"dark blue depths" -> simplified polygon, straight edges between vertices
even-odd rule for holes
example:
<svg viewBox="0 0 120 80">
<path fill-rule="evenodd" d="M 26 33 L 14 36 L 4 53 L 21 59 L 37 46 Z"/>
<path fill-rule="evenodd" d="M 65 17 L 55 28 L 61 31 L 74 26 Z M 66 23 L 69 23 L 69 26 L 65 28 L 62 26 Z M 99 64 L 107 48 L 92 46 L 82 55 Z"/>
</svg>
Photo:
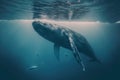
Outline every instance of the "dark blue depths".
<svg viewBox="0 0 120 80">
<path fill-rule="evenodd" d="M 87 61 L 85 56 L 83 55 L 82 54 L 83 60 L 86 66 L 86 72 L 82 71 L 82 67 L 76 62 L 71 52 L 71 51 L 61 48 L 60 55 L 60 61 L 57 61 L 56 57 L 54 56 L 53 49 L 53 43 L 50 42 L 44 39 L 37 34 L 33 29 L 31 23 L 26 23 L 28 24 L 18 21 L 13 22 L 11 21 L 3 21 L 1 22 L 0 23 L 0 79 L 3 80 L 81 80 L 79 79 L 86 80 L 93 80 L 110 79 L 108 80 L 120 79 L 119 76 L 120 68 L 119 70 L 120 65 L 119 60 L 120 62 L 120 53 L 119 49 L 120 45 L 120 36 L 119 38 L 120 31 L 119 24 L 104 24 L 102 25 L 89 28 L 89 26 L 84 29 L 80 27 L 77 30 L 74 28 L 75 31 L 82 33 L 88 40 L 93 48 L 95 52 L 97 57 L 102 61 L 102 64 L 99 64 L 92 62 Z"/>
</svg>

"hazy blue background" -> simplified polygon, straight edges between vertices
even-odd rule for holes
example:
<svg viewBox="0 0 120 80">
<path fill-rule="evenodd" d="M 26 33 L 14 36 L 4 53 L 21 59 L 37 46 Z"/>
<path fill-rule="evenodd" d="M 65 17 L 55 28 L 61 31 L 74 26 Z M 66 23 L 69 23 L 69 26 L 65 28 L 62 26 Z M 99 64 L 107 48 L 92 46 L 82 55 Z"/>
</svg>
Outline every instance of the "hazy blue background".
<svg viewBox="0 0 120 80">
<path fill-rule="evenodd" d="M 32 21 L 26 21 L 22 19 L 32 19 L 34 15 L 33 16 L 34 12 L 33 5 L 34 1 L 30 0 L 0 0 L 0 80 L 119 80 L 120 78 L 119 73 L 120 75 L 120 34 L 120 24 L 115 22 L 120 21 L 120 15 L 119 17 L 120 11 L 119 4 L 120 4 L 119 0 L 81 0 L 80 4 L 84 6 L 86 10 L 86 6 L 88 10 L 81 18 L 81 15 L 78 16 L 80 21 L 99 21 L 100 23 L 79 25 L 77 24 L 70 24 L 65 25 L 78 32 L 84 35 L 93 48 L 97 57 L 101 60 L 102 64 L 92 63 L 88 61 L 86 61 L 86 57 L 82 55 L 84 63 L 85 63 L 86 67 L 86 71 L 84 72 L 82 71 L 82 67 L 77 64 L 77 63 L 72 55 L 71 51 L 61 48 L 60 57 L 60 62 L 57 61 L 55 55 L 54 57 L 53 48 L 53 43 L 50 42 L 46 40 L 41 37 L 33 30 L 32 25 L 31 26 Z M 30 70 L 31 65 L 32 66 L 38 66 L 38 68 L 36 69 Z M 44 0 L 48 2 L 54 1 L 55 0 Z M 42 8 L 45 8 L 44 4 L 43 6 L 39 6 Z M 44 1 L 43 0 L 39 0 L 40 2 Z M 75 14 L 79 14 L 79 12 Z M 65 24 L 60 24 L 63 25 Z"/>
<path fill-rule="evenodd" d="M 120 64 L 120 50 L 119 52 L 120 44 L 120 38 L 119 34 L 120 34 L 119 30 L 120 30 L 119 24 L 98 24 L 82 26 L 80 24 L 79 26 L 75 24 L 71 25 L 68 24 L 71 28 L 72 29 L 84 35 L 88 40 L 93 48 L 95 52 L 97 57 L 102 61 L 102 64 L 93 63 L 86 61 L 86 57 L 83 56 L 83 59 L 86 66 L 86 71 L 84 72 L 82 71 L 82 67 L 76 62 L 70 51 L 62 48 L 60 54 L 61 52 L 60 57 L 61 61 L 59 63 L 53 53 L 53 43 L 50 42 L 46 40 L 41 37 L 34 31 L 32 27 L 31 22 L 19 21 L 1 21 L 0 24 L 0 79 L 3 80 L 78 80 L 82 79 L 87 80 L 93 80 L 110 79 L 108 80 L 120 79 L 119 76 L 120 68 L 119 70 Z M 35 65 L 39 67 L 37 69 L 29 70 L 30 67 Z"/>
</svg>

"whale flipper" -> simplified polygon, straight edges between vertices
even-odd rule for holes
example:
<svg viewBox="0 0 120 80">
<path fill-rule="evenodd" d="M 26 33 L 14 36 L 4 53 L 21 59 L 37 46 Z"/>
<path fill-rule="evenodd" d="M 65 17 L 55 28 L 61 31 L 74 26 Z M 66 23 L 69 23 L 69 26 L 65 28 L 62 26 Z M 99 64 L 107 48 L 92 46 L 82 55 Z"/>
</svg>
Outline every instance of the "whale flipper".
<svg viewBox="0 0 120 80">
<path fill-rule="evenodd" d="M 54 44 L 54 54 L 59 62 L 60 58 L 60 56 L 59 58 L 60 54 L 60 46 L 58 44 Z"/>
<path fill-rule="evenodd" d="M 81 59 L 80 54 L 74 42 L 74 38 L 72 34 L 70 33 L 68 33 L 68 37 L 70 44 L 71 47 L 73 52 L 74 58 L 75 56 L 76 61 L 82 65 L 83 71 L 85 71 L 85 67 Z"/>
</svg>

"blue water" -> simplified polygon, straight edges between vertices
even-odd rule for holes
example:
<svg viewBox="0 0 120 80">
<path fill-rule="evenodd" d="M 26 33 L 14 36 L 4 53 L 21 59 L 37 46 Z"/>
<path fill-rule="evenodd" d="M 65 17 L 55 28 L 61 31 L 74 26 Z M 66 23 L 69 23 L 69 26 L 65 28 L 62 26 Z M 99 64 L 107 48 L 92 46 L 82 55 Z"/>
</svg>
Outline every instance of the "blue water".
<svg viewBox="0 0 120 80">
<path fill-rule="evenodd" d="M 65 0 L 0 0 L 0 80 L 120 80 L 120 75 L 119 77 L 120 71 L 120 24 L 119 24 L 120 18 L 119 13 L 120 15 L 120 1 L 118 0 L 69 0 L 71 4 Z M 92 47 L 95 53 L 96 57 L 100 60 L 102 64 L 101 64 L 94 62 L 90 62 L 88 61 L 86 56 L 81 54 L 81 56 L 86 68 L 86 71 L 83 71 L 81 66 L 77 63 L 73 56 L 72 52 L 64 48 L 60 48 L 60 61 L 57 60 L 54 54 L 53 46 L 54 44 L 45 39 L 38 35 L 32 27 L 32 21 L 30 21 L 34 18 L 44 18 L 58 20 L 66 20 L 69 22 L 65 23 L 60 23 L 58 24 L 69 28 L 83 35 L 88 41 Z M 83 22 L 86 21 L 91 22 L 95 22 L 94 24 L 84 23 L 74 23 L 70 22 L 73 20 L 79 20 Z"/>
<path fill-rule="evenodd" d="M 112 80 L 120 79 L 119 76 L 120 68 L 119 70 L 120 64 L 120 50 L 119 52 L 120 46 L 120 35 L 119 37 L 120 31 L 120 24 L 102 24 L 104 23 L 85 25 L 80 25 L 74 24 L 72 25 L 68 24 L 64 26 L 67 26 L 73 30 L 80 33 L 86 38 L 93 48 L 98 59 L 101 60 L 102 64 L 99 64 L 94 62 L 90 62 L 86 60 L 86 56 L 82 55 L 82 60 L 83 60 L 86 67 L 86 72 L 82 71 L 82 67 L 76 62 L 73 56 L 71 51 L 67 50 L 68 49 L 61 48 L 60 53 L 60 61 L 57 61 L 57 60 L 53 52 L 53 43 L 50 42 L 40 36 L 36 33 L 32 27 L 32 22 L 19 20 L 14 21 L 10 20 L 11 21 L 0 21 L 0 80 L 103 80 L 107 79 Z"/>
</svg>

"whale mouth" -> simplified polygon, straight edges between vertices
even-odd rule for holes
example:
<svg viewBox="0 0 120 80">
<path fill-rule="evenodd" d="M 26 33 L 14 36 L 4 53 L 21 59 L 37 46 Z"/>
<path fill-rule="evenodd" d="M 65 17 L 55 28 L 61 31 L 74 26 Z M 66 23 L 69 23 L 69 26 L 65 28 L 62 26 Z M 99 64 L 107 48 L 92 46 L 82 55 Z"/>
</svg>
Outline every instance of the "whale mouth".
<svg viewBox="0 0 120 80">
<path fill-rule="evenodd" d="M 39 33 L 39 32 L 42 33 L 46 32 L 46 31 L 50 30 L 49 26 L 50 27 L 47 23 L 44 23 L 40 21 L 34 21 L 33 20 L 32 25 L 35 31 Z"/>
<path fill-rule="evenodd" d="M 40 27 L 45 26 L 45 23 L 42 23 L 41 21 L 33 21 L 32 24 L 33 27 L 36 28 L 42 26 Z"/>
<path fill-rule="evenodd" d="M 41 27 L 44 26 L 38 21 L 34 21 L 33 20 L 32 25 L 36 32 L 37 30 L 37 32 L 41 31 Z"/>
</svg>

